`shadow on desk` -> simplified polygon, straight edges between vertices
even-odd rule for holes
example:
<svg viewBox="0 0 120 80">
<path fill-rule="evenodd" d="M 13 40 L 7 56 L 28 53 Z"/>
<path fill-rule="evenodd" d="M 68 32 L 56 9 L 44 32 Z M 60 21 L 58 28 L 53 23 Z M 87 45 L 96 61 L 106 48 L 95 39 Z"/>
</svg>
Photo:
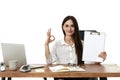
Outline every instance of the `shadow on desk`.
<svg viewBox="0 0 120 80">
<path fill-rule="evenodd" d="M 101 77 L 100 80 L 107 80 L 107 78 L 105 77 Z M 99 80 L 96 78 L 91 78 L 88 80 Z M 7 78 L 3 77 L 2 76 L 1 80 L 5 80 Z M 8 77 L 8 80 L 12 80 L 12 78 L 10 77 Z M 44 80 L 46 80 L 48 79 L 44 77 Z M 53 79 L 56 80 L 58 79 Z"/>
<path fill-rule="evenodd" d="M 1 80 L 6 80 L 6 77 L 2 77 Z M 9 76 L 7 80 L 12 80 L 11 76 L 10 78 Z M 44 80 L 46 80 L 48 79 L 44 77 Z"/>
<path fill-rule="evenodd" d="M 61 80 L 59 79 L 63 80 L 61 79 L 66 80 L 82 80 L 80 79 L 85 80 L 97 80 L 99 79 L 97 78 L 54 78 L 54 80 Z M 100 79 L 99 80 L 107 80 L 107 78 L 105 77 L 100 77 Z M 45 79 L 47 80 L 47 78 Z"/>
<path fill-rule="evenodd" d="M 100 77 L 99 80 L 107 80 L 107 78 L 105 77 Z M 88 80 L 98 80 L 98 78 L 91 78 Z"/>
</svg>

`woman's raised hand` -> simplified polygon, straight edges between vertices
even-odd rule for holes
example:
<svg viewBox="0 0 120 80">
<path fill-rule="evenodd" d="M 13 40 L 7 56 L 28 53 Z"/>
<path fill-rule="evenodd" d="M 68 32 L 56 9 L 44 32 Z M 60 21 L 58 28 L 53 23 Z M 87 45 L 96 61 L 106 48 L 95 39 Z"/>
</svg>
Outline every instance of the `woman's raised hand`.
<svg viewBox="0 0 120 80">
<path fill-rule="evenodd" d="M 52 34 L 51 36 L 51 29 L 52 28 L 48 29 L 47 35 L 47 39 L 45 43 L 47 45 L 55 40 L 55 38 Z"/>
</svg>

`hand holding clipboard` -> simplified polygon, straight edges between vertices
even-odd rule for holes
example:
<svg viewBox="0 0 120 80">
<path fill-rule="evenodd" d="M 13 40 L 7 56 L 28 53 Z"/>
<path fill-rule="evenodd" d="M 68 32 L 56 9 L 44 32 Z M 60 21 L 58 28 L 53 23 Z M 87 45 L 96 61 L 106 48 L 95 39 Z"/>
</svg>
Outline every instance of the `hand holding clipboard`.
<svg viewBox="0 0 120 80">
<path fill-rule="evenodd" d="M 84 41 L 83 50 L 83 56 L 82 60 L 85 61 L 99 62 L 103 62 L 103 58 L 98 57 L 98 56 L 100 53 L 100 52 L 104 51 L 105 43 L 105 38 L 106 36 L 104 32 L 95 32 L 85 31 Z"/>
</svg>

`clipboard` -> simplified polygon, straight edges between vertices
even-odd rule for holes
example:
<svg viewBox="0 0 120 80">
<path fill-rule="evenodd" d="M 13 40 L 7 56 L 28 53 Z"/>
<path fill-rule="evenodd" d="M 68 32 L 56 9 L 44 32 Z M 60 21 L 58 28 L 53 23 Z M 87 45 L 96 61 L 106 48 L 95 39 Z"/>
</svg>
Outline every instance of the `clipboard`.
<svg viewBox="0 0 120 80">
<path fill-rule="evenodd" d="M 103 62 L 103 59 L 97 56 L 101 53 L 100 52 L 104 51 L 105 45 L 105 39 L 106 35 L 105 32 L 95 32 L 85 31 L 84 35 L 85 33 L 84 37 L 83 52 L 82 60 L 84 61 L 99 62 Z"/>
</svg>

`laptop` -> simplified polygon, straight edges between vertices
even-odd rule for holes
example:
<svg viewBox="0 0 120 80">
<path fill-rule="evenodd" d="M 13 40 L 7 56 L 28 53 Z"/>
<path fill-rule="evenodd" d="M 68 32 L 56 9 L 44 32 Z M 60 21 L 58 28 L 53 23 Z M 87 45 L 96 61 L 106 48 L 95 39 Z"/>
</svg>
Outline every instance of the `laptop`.
<svg viewBox="0 0 120 80">
<path fill-rule="evenodd" d="M 18 64 L 17 66 L 20 67 L 23 65 L 27 64 L 26 57 L 24 44 L 20 44 L 6 43 L 1 43 L 2 52 L 3 56 L 3 60 L 6 66 L 9 66 L 9 60 L 17 60 Z"/>
</svg>

